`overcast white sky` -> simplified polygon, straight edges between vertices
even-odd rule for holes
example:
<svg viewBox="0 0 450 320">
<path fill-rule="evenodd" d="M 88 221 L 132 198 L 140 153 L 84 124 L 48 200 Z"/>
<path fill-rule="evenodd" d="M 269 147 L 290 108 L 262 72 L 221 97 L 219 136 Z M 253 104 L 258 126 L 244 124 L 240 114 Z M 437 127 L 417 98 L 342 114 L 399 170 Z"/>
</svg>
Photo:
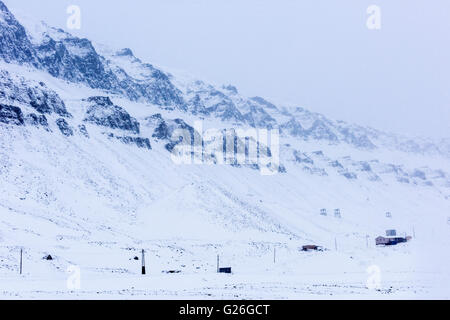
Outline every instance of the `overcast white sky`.
<svg viewBox="0 0 450 320">
<path fill-rule="evenodd" d="M 3 0 L 11 10 L 27 13 L 52 25 L 66 29 L 67 7 L 72 4 L 79 5 L 82 11 L 82 27 L 80 31 L 71 32 L 114 47 L 130 47 L 140 59 L 160 66 L 182 70 L 217 84 L 235 84 L 242 94 L 252 96 L 259 95 L 275 102 L 296 104 L 335 118 L 401 133 L 450 138 L 450 1 L 444 0 L 213 0 L 132 0 L 122 1 L 100 0 Z M 366 8 L 372 4 L 380 5 L 382 16 L 381 30 L 368 30 Z"/>
</svg>

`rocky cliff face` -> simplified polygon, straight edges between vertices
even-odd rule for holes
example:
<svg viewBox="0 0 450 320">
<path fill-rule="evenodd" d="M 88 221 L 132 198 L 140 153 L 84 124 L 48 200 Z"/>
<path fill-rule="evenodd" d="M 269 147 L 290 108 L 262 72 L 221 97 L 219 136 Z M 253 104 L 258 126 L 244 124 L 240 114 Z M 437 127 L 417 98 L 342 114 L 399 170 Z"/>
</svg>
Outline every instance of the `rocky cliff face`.
<svg viewBox="0 0 450 320">
<path fill-rule="evenodd" d="M 27 64 L 46 71 L 53 76 L 73 82 L 85 84 L 92 88 L 106 90 L 123 95 L 134 101 L 142 101 L 158 105 L 176 108 L 184 108 L 184 101 L 177 90 L 171 83 L 167 75 L 161 71 L 147 64 L 147 67 L 150 71 L 146 79 L 136 79 L 129 75 L 125 70 L 99 54 L 89 40 L 75 37 L 59 29 L 52 28 L 45 25 L 38 41 L 32 42 L 24 27 L 15 18 L 4 4 L 0 0 L 0 58 L 6 62 L 12 62 L 22 64 Z M 131 53 L 126 51 L 118 54 L 123 57 L 128 57 Z"/>
<path fill-rule="evenodd" d="M 19 125 L 23 125 L 24 123 L 24 117 L 20 108 L 12 106 L 0 104 L 0 122 L 7 124 Z"/>
<path fill-rule="evenodd" d="M 1 107 L 0 118 L 0 122 L 13 125 L 27 125 L 41 127 L 48 129 L 49 125 L 46 115 L 66 118 L 72 118 L 71 114 L 67 111 L 65 103 L 56 92 L 48 88 L 44 83 L 28 80 L 20 76 L 12 74 L 5 70 L 0 70 L 0 103 Z"/>
<path fill-rule="evenodd" d="M 4 101 L 8 103 L 15 104 L 19 106 L 29 106 L 39 113 L 44 114 L 50 114 L 55 113 L 60 116 L 65 117 L 71 117 L 67 110 L 64 102 L 54 91 L 50 89 L 42 82 L 29 81 L 20 76 L 10 74 L 10 73 L 4 70 L 0 70 L 0 101 Z"/>
<path fill-rule="evenodd" d="M 37 67 L 39 64 L 35 50 L 27 35 L 25 28 L 19 23 L 4 4 L 4 3 L 0 1 L 0 58 L 6 62 L 27 63 Z"/>
<path fill-rule="evenodd" d="M 131 117 L 129 113 L 119 106 L 113 104 L 109 97 L 97 96 L 99 97 L 91 97 L 87 99 L 89 106 L 86 113 L 85 122 L 89 122 L 98 125 L 113 129 L 119 129 L 132 132 L 131 133 L 140 134 L 140 124 L 135 118 Z"/>
</svg>

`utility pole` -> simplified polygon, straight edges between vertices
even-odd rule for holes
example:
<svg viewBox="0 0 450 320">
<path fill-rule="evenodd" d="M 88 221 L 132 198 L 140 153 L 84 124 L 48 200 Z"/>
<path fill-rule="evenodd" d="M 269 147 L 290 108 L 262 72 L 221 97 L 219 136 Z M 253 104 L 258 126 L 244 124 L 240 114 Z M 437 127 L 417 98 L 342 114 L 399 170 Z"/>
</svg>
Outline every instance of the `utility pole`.
<svg viewBox="0 0 450 320">
<path fill-rule="evenodd" d="M 337 239 L 335 236 L 335 249 L 337 252 L 338 248 L 337 243 Z"/>
<path fill-rule="evenodd" d="M 413 227 L 413 238 L 416 238 L 414 225 Z"/>
<path fill-rule="evenodd" d="M 142 275 L 145 275 L 146 274 L 145 261 L 145 252 L 143 248 L 142 251 Z"/>
<path fill-rule="evenodd" d="M 276 247 L 274 247 L 274 265 L 276 262 Z"/>
<path fill-rule="evenodd" d="M 369 243 L 368 238 L 369 240 L 369 235 L 366 235 L 366 247 L 368 248 L 369 247 Z"/>
<path fill-rule="evenodd" d="M 21 247 L 20 254 L 20 273 L 22 276 L 23 264 L 23 250 Z"/>
<path fill-rule="evenodd" d="M 220 269 L 220 257 L 221 256 L 217 255 L 217 273 L 219 273 Z"/>
</svg>

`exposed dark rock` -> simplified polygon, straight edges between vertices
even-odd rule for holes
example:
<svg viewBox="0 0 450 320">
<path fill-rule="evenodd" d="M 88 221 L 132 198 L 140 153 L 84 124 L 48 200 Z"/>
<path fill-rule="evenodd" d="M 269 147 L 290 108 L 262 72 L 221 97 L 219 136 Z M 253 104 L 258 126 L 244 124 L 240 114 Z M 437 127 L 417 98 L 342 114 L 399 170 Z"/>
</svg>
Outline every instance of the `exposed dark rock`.
<svg viewBox="0 0 450 320">
<path fill-rule="evenodd" d="M 34 48 L 28 37 L 24 28 L 15 18 L 5 5 L 0 1 L 0 58 L 9 63 L 14 62 L 22 64 L 27 63 L 34 66 L 38 66 L 39 65 Z"/>
<path fill-rule="evenodd" d="M 62 117 L 69 117 L 71 116 L 66 109 L 65 103 L 63 101 L 58 95 L 57 93 L 50 89 L 42 82 L 37 83 L 37 82 L 26 80 L 23 77 L 15 75 L 11 75 L 7 70 L 0 70 L 0 98 L 4 101 L 10 101 L 11 104 L 27 105 L 35 109 L 38 113 L 45 114 L 52 114 L 53 112 Z"/>
<path fill-rule="evenodd" d="M 130 145 L 133 144 L 140 148 L 151 150 L 152 149 L 150 141 L 148 138 L 137 137 L 123 136 L 117 136 L 112 133 L 106 133 L 109 138 L 114 138 L 122 142 L 122 143 Z"/>
<path fill-rule="evenodd" d="M 150 142 L 148 138 L 134 137 L 125 136 L 123 137 L 115 137 L 119 140 L 126 144 L 134 144 L 136 145 L 140 148 L 144 148 L 150 150 L 152 149 Z"/>
<path fill-rule="evenodd" d="M 86 127 L 84 124 L 82 124 L 78 126 L 78 129 L 81 134 L 87 138 L 89 138 L 90 137 Z"/>
<path fill-rule="evenodd" d="M 73 136 L 73 130 L 69 125 L 65 119 L 61 118 L 60 118 L 56 120 L 56 124 L 57 124 L 62 134 L 66 136 Z"/>
<path fill-rule="evenodd" d="M 156 126 L 156 127 L 152 136 L 154 138 L 161 139 L 161 140 L 170 138 L 170 132 L 169 128 L 167 124 L 162 117 L 161 114 L 156 114 L 147 119 L 149 122 L 153 122 Z"/>
<path fill-rule="evenodd" d="M 95 103 L 95 104 L 103 106 L 113 106 L 113 103 L 109 97 L 105 96 L 93 96 L 86 99 L 87 102 Z"/>
<path fill-rule="evenodd" d="M 20 108 L 13 106 L 6 105 L 0 104 L 0 122 L 8 124 L 19 125 L 24 125 L 24 117 L 22 112 Z"/>
<path fill-rule="evenodd" d="M 86 39 L 81 39 L 73 36 L 58 29 L 59 36 L 57 40 L 49 37 L 40 45 L 36 48 L 42 67 L 48 71 L 53 76 L 73 82 L 79 82 L 84 83 L 93 88 L 106 90 L 123 95 L 134 101 L 142 100 L 154 104 L 162 106 L 174 106 L 184 110 L 185 103 L 179 90 L 171 83 L 169 78 L 166 74 L 149 64 L 142 64 L 139 59 L 134 58 L 132 51 L 127 49 L 117 53 L 116 56 L 132 59 L 133 62 L 141 63 L 141 67 L 147 69 L 148 76 L 143 80 L 138 80 L 133 78 L 124 70 L 121 67 L 113 65 L 108 59 L 98 54 L 90 41 Z"/>
<path fill-rule="evenodd" d="M 357 179 L 357 175 L 355 173 L 349 172 L 342 172 L 341 174 L 345 177 L 350 180 Z"/>
<path fill-rule="evenodd" d="M 140 134 L 140 125 L 138 121 L 134 118 L 130 116 L 128 112 L 122 108 L 118 106 L 113 104 L 109 97 L 91 97 L 86 100 L 92 104 L 88 108 L 84 121 L 92 123 L 113 129 L 119 129 L 132 132 L 136 134 Z"/>
<path fill-rule="evenodd" d="M 280 173 L 287 173 L 287 171 L 285 167 L 286 166 L 280 165 L 279 164 L 278 171 Z"/>
<path fill-rule="evenodd" d="M 149 70 L 149 76 L 144 80 L 137 80 L 128 75 L 125 71 L 118 67 L 110 65 L 110 61 L 97 53 L 91 42 L 87 39 L 74 37 L 60 29 L 52 28 L 51 32 L 47 32 L 43 38 L 42 43 L 35 45 L 31 42 L 24 28 L 0 0 L 0 13 L 2 17 L 0 21 L 0 58 L 7 62 L 16 62 L 22 64 L 28 64 L 48 72 L 53 76 L 76 83 L 83 83 L 95 89 L 101 89 L 124 95 L 133 101 L 141 100 L 162 106 L 174 106 L 185 110 L 185 103 L 180 92 L 170 81 L 169 77 L 161 71 L 148 64 L 141 65 Z M 117 54 L 135 59 L 131 50 L 125 49 Z"/>
<path fill-rule="evenodd" d="M 37 126 L 48 127 L 48 121 L 45 115 L 37 115 L 33 113 L 26 115 L 26 122 L 31 125 L 33 126 Z"/>
</svg>

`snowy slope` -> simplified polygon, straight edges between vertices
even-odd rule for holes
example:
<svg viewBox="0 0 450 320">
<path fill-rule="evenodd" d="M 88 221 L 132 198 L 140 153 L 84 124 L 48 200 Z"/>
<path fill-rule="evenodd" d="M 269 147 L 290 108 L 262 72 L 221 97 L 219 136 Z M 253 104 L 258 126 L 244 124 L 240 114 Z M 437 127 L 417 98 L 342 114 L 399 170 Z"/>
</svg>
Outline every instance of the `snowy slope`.
<svg viewBox="0 0 450 320">
<path fill-rule="evenodd" d="M 450 159 L 448 146 L 424 139 L 415 140 L 329 119 L 301 108 L 274 105 L 261 98 L 245 98 L 232 86 L 220 87 L 165 72 L 136 58 L 130 50 L 113 50 L 75 38 L 64 32 L 41 26 L 20 46 L 10 40 L 0 65 L 0 272 L 2 298 L 333 298 L 449 298 L 450 273 L 444 268 L 450 263 L 449 244 Z M 285 170 L 267 177 L 251 166 L 211 165 L 176 165 L 167 147 L 172 141 L 161 132 L 162 126 L 192 126 L 202 118 L 205 128 L 281 128 L 281 164 Z M 374 238 L 393 228 L 414 237 L 411 242 L 394 247 L 375 247 Z M 68 51 L 58 69 L 49 69 L 46 62 L 52 51 L 41 43 L 56 41 Z M 67 267 L 80 266 L 82 281 L 80 290 L 67 289 Z M 367 289 L 367 268 L 373 264 L 381 269 L 381 289 Z M 217 253 L 223 264 L 233 266 L 234 274 L 228 277 L 215 274 Z M 140 249 L 146 249 L 149 275 L 143 279 L 140 274 Z M 7 32 L 13 18 L 1 7 L 0 31 Z M 304 244 L 317 244 L 326 248 L 324 252 L 300 252 Z M 24 275 L 18 276 L 20 247 L 24 249 Z M 108 82 L 94 74 L 96 70 L 111 72 Z M 30 56 L 16 55 L 24 46 L 34 53 Z M 334 208 L 341 208 L 342 218 L 333 217 Z M 97 61 L 93 70 L 83 57 Z M 325 217 L 318 213 L 327 207 L 329 215 Z M 82 73 L 77 71 L 81 65 L 89 71 Z M 182 273 L 166 274 L 167 270 L 178 270 Z M 50 261 L 42 259 L 49 254 L 55 259 Z M 392 219 L 385 216 L 386 211 L 392 212 Z"/>
</svg>

